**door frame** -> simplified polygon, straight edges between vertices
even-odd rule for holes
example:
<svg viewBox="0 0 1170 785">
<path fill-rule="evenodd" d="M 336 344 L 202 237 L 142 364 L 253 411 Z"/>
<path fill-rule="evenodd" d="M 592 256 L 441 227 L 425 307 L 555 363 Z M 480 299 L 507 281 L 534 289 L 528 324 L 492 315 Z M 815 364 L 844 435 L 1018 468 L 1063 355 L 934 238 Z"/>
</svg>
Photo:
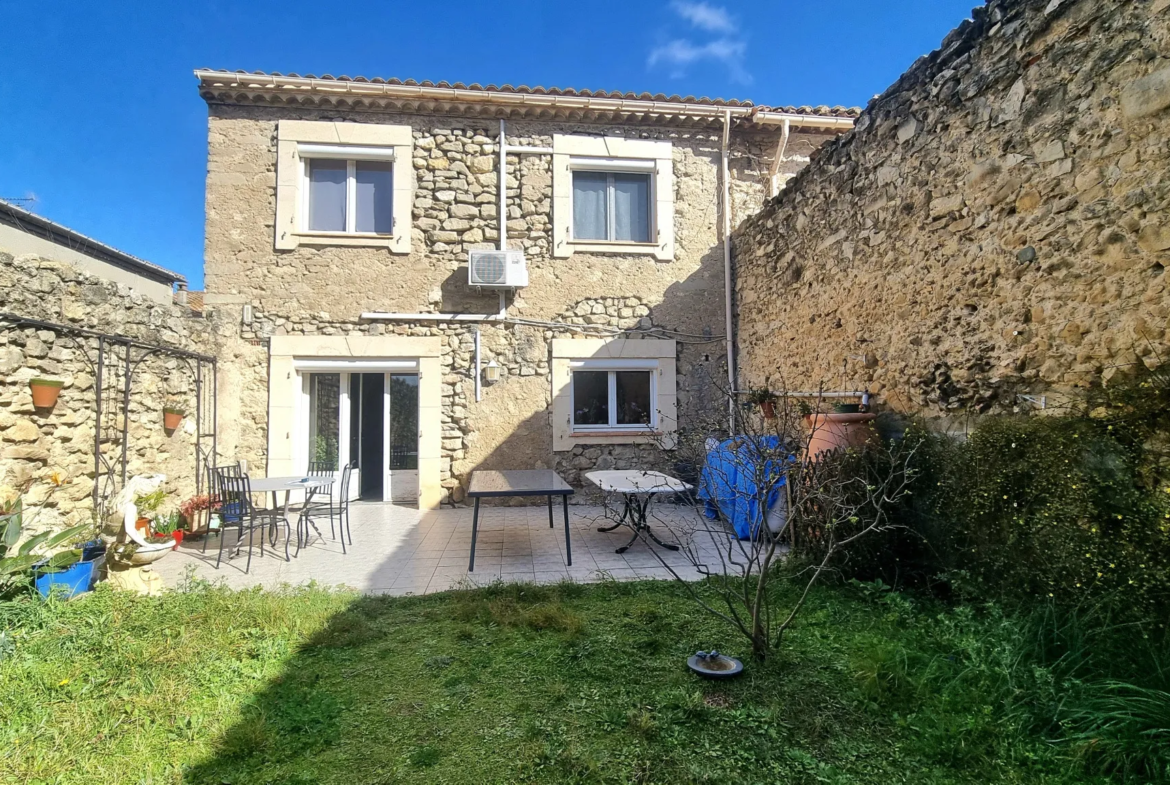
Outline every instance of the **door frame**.
<svg viewBox="0 0 1170 785">
<path fill-rule="evenodd" d="M 351 463 L 354 457 L 350 455 L 351 431 L 351 375 L 382 372 L 383 378 L 382 479 L 382 502 L 392 502 L 392 489 L 390 461 L 391 374 L 419 373 L 419 361 L 412 359 L 366 359 L 356 360 L 312 358 L 304 359 L 294 358 L 293 365 L 299 384 L 300 393 L 296 398 L 294 423 L 293 456 L 295 473 L 307 472 L 309 459 L 308 436 L 310 432 L 310 373 L 339 373 L 338 438 L 338 467 Z M 350 502 L 360 497 L 360 470 L 355 468 L 349 491 Z"/>
<path fill-rule="evenodd" d="M 240 393 L 241 429 L 248 415 L 259 414 L 262 423 L 258 444 L 245 429 L 237 435 L 239 458 L 250 458 L 257 466 L 264 465 L 267 476 L 283 476 L 295 473 L 295 436 L 300 385 L 294 366 L 294 360 L 409 360 L 418 364 L 419 390 L 419 510 L 437 509 L 445 493 L 441 480 L 444 463 L 442 446 L 443 362 L 446 340 L 437 336 L 372 335 L 356 333 L 348 335 L 274 335 L 268 339 L 267 368 L 245 359 L 233 364 L 241 376 L 230 381 L 227 374 L 221 374 L 221 383 L 235 384 L 257 373 L 266 384 L 267 409 L 265 414 L 262 402 L 244 392 Z M 221 402 L 235 396 L 221 396 Z"/>
</svg>

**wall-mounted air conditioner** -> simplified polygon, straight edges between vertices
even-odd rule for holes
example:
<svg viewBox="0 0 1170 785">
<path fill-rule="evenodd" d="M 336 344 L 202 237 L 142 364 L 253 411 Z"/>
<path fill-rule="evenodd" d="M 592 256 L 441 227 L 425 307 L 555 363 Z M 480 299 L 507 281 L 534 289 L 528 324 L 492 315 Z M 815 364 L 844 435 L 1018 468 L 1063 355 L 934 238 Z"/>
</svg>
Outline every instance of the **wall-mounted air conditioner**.
<svg viewBox="0 0 1170 785">
<path fill-rule="evenodd" d="M 473 250 L 469 254 L 469 285 L 474 287 L 495 288 L 516 288 L 528 286 L 528 275 L 525 257 L 523 251 Z"/>
</svg>

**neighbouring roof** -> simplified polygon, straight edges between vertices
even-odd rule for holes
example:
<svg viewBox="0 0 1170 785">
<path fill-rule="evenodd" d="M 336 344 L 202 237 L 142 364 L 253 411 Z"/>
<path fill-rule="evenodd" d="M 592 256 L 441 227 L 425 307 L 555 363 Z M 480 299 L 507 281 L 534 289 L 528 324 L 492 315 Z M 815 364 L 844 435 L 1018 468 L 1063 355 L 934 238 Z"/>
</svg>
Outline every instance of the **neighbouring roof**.
<svg viewBox="0 0 1170 785">
<path fill-rule="evenodd" d="M 201 290 L 183 290 L 174 292 L 173 300 L 176 305 L 183 305 L 193 312 L 199 314 L 203 312 L 204 308 L 204 298 L 205 292 Z"/>
<path fill-rule="evenodd" d="M 200 83 L 200 94 L 210 103 L 237 103 L 283 105 L 316 105 L 321 103 L 358 110 L 456 113 L 492 116 L 552 117 L 565 114 L 618 119 L 686 118 L 695 121 L 719 120 L 729 113 L 736 119 L 757 119 L 762 115 L 788 116 L 798 123 L 807 119 L 809 125 L 845 128 L 862 111 L 858 108 L 817 106 L 779 107 L 760 105 L 745 100 L 569 88 L 491 85 L 323 75 L 307 75 L 201 69 L 194 72 Z"/>
<path fill-rule="evenodd" d="M 3 200 L 0 200 L 0 225 L 6 225 L 74 251 L 159 282 L 186 285 L 187 281 L 183 275 L 134 256 Z"/>
</svg>

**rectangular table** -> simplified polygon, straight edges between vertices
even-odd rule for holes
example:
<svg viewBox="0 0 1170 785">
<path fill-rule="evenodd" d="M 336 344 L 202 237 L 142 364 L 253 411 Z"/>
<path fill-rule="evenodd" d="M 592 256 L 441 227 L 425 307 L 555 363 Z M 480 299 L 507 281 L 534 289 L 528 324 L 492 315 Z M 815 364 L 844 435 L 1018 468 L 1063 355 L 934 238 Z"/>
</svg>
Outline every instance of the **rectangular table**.
<svg viewBox="0 0 1170 785">
<path fill-rule="evenodd" d="M 525 497 L 546 496 L 548 500 L 549 526 L 553 529 L 553 496 L 561 496 L 564 518 L 567 564 L 572 565 L 568 509 L 567 498 L 575 491 L 553 470 L 510 470 L 504 471 L 482 470 L 472 472 L 467 496 L 474 499 L 473 526 L 469 567 L 469 572 L 474 572 L 475 551 L 481 498 L 504 497 Z"/>
<path fill-rule="evenodd" d="M 678 546 L 662 542 L 652 532 L 647 521 L 648 509 L 654 496 L 661 493 L 679 493 L 691 491 L 694 486 L 659 472 L 642 470 L 609 470 L 589 472 L 584 476 L 605 492 L 621 494 L 624 498 L 624 509 L 621 517 L 613 526 L 599 527 L 598 531 L 605 532 L 613 531 L 627 522 L 633 530 L 633 536 L 627 544 L 615 550 L 617 554 L 624 553 L 638 538 L 643 531 L 656 543 L 664 548 L 675 551 L 679 550 Z"/>
</svg>

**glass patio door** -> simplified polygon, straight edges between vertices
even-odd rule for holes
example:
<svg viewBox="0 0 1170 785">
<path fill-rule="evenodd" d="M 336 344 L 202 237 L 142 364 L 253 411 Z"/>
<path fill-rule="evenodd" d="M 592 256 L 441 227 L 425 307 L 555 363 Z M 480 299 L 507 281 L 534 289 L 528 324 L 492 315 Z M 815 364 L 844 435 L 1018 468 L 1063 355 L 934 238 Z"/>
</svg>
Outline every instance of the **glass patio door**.
<svg viewBox="0 0 1170 785">
<path fill-rule="evenodd" d="M 349 490 L 350 501 L 361 499 L 402 502 L 416 501 L 419 495 L 418 472 L 418 374 L 366 369 L 358 367 L 352 372 L 325 370 L 302 373 L 301 440 L 298 463 L 305 470 L 329 471 L 340 478 L 340 468 L 348 464 L 353 467 Z M 341 490 L 335 484 L 334 495 Z"/>
</svg>

